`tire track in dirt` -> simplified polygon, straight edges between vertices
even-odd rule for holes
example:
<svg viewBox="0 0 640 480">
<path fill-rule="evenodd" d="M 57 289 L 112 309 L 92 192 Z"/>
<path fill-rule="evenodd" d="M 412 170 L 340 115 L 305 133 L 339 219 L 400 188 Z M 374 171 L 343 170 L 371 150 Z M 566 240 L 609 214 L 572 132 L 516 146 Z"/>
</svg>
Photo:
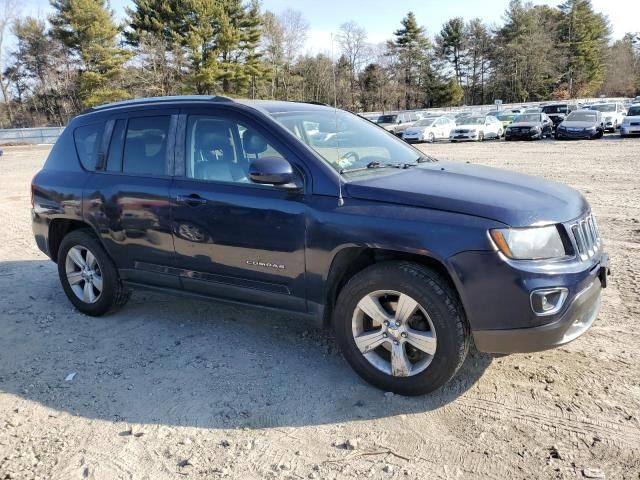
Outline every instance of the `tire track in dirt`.
<svg viewBox="0 0 640 480">
<path fill-rule="evenodd" d="M 569 414 L 560 416 L 556 414 L 530 408 L 522 408 L 511 406 L 493 400 L 464 398 L 459 400 L 457 404 L 459 408 L 472 409 L 488 415 L 498 420 L 508 421 L 509 419 L 539 427 L 558 435 L 566 433 L 590 441 L 596 436 L 609 445 L 622 448 L 626 447 L 631 448 L 635 451 L 640 451 L 640 428 L 636 427 L 623 425 L 605 420 L 591 419 L 578 415 Z"/>
</svg>

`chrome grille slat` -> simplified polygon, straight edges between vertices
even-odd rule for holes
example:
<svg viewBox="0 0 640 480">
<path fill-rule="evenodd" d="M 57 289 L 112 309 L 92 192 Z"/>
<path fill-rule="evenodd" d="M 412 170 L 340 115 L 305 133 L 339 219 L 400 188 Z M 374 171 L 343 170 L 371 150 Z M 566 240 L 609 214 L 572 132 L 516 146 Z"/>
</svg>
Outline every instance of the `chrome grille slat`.
<svg viewBox="0 0 640 480">
<path fill-rule="evenodd" d="M 569 226 L 570 234 L 571 232 L 575 245 L 577 254 L 581 259 L 585 260 L 594 256 L 598 251 L 600 247 L 600 238 L 595 217 L 590 213 L 573 224 Z"/>
</svg>

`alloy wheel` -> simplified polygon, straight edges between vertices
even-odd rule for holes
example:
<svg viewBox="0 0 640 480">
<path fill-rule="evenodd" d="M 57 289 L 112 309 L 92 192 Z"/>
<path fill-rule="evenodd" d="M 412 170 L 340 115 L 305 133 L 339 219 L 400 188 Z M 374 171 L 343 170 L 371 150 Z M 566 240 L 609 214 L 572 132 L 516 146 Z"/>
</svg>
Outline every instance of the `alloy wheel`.
<svg viewBox="0 0 640 480">
<path fill-rule="evenodd" d="M 68 250 L 65 262 L 65 269 L 67 280 L 76 297 L 83 302 L 91 304 L 97 302 L 102 293 L 103 285 L 102 271 L 96 258 L 92 252 L 84 246 L 77 245 Z"/>
<path fill-rule="evenodd" d="M 436 332 L 430 317 L 422 306 L 409 295 L 389 290 L 382 290 L 369 293 L 358 302 L 352 317 L 352 331 L 355 344 L 367 361 L 380 371 L 396 377 L 406 377 L 415 375 L 423 371 L 432 363 L 437 347 Z"/>
</svg>

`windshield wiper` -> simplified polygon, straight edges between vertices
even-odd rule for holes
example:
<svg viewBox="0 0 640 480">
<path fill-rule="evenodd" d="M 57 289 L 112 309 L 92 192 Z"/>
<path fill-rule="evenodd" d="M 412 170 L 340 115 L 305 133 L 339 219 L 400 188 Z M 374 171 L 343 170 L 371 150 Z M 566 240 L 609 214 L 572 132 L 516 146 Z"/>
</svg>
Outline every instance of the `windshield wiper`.
<svg viewBox="0 0 640 480">
<path fill-rule="evenodd" d="M 419 163 L 434 162 L 438 162 L 438 159 L 427 154 L 424 154 L 424 152 L 421 156 L 416 159 L 416 162 Z"/>
<path fill-rule="evenodd" d="M 363 171 L 371 169 L 386 168 L 391 168 L 406 169 L 412 167 L 416 165 L 416 163 L 382 163 L 375 161 L 370 161 L 365 167 L 361 167 L 349 169 L 342 169 L 338 172 L 341 174 L 354 172 Z"/>
</svg>

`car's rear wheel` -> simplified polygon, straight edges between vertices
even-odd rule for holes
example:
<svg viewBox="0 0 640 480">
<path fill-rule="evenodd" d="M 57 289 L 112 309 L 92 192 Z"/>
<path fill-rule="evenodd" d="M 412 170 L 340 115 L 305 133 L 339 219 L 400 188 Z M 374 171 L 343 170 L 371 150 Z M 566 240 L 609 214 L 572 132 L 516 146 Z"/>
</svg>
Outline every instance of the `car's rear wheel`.
<svg viewBox="0 0 640 480">
<path fill-rule="evenodd" d="M 430 392 L 445 384 L 459 369 L 467 354 L 469 343 L 469 334 L 463 310 L 456 293 L 446 280 L 435 271 L 417 264 L 406 262 L 383 262 L 369 267 L 355 275 L 343 288 L 338 298 L 334 318 L 337 340 L 346 359 L 358 374 L 368 382 L 384 390 L 406 395 L 417 395 Z"/>
<path fill-rule="evenodd" d="M 74 306 L 83 313 L 94 316 L 100 316 L 125 304 L 129 297 L 129 293 L 122 284 L 116 268 L 111 259 L 102 246 L 90 231 L 82 229 L 73 231 L 64 237 L 61 243 L 58 254 L 58 271 L 60 280 L 66 295 Z"/>
</svg>

